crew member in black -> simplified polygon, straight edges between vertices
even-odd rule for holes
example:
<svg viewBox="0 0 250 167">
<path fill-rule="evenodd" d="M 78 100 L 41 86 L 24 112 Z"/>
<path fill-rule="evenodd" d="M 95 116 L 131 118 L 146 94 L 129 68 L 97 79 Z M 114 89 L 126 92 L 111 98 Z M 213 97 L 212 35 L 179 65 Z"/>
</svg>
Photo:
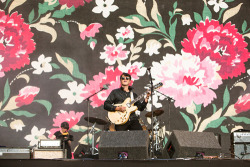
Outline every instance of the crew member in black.
<svg viewBox="0 0 250 167">
<path fill-rule="evenodd" d="M 132 90 L 133 88 L 129 86 L 131 81 L 131 75 L 127 73 L 124 73 L 120 76 L 121 88 L 115 89 L 112 91 L 104 103 L 104 109 L 108 111 L 117 111 L 124 112 L 126 111 L 126 107 L 122 106 L 114 106 L 114 104 L 119 104 L 123 103 L 126 98 L 132 98 L 130 97 L 131 93 L 130 92 L 134 93 L 133 94 L 134 99 L 137 98 L 137 94 L 133 92 L 132 91 Z M 142 126 L 141 126 L 135 113 L 136 112 L 132 112 L 130 115 L 129 119 L 125 124 L 119 125 L 115 125 L 115 130 L 117 131 L 136 130 L 142 130 Z M 134 103 L 135 107 L 136 105 L 139 111 L 143 111 L 146 107 L 146 105 L 148 102 L 149 97 L 151 93 L 149 92 L 148 92 L 146 97 L 143 101 L 143 102 L 138 101 Z"/>
<path fill-rule="evenodd" d="M 61 139 L 61 145 L 62 149 L 64 145 L 64 147 L 67 151 L 67 158 L 70 159 L 71 159 L 72 155 L 71 154 L 71 143 L 73 140 L 73 136 L 68 133 L 69 127 L 69 126 L 68 122 L 62 122 L 61 125 L 61 130 L 54 133 L 53 137 L 51 138 L 54 139 Z"/>
</svg>

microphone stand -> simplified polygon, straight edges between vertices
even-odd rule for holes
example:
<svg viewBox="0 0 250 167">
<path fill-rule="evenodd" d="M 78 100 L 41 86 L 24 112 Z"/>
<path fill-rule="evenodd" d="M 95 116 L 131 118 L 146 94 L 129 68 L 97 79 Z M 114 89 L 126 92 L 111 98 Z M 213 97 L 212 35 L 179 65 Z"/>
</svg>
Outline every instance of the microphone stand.
<svg viewBox="0 0 250 167">
<path fill-rule="evenodd" d="M 154 148 L 155 144 L 154 138 L 153 134 L 154 136 L 154 129 L 153 131 L 154 125 L 153 127 L 154 122 L 153 115 L 153 91 L 154 87 L 153 89 L 153 84 L 151 72 L 150 70 L 151 70 L 150 66 L 149 68 L 147 68 L 150 81 L 151 88 L 150 86 L 151 94 L 151 130 L 152 144 L 150 148 L 150 158 L 153 159 L 154 159 Z"/>
<path fill-rule="evenodd" d="M 90 98 L 102 91 L 107 89 L 103 87 L 104 88 L 102 88 L 98 91 L 86 98 L 84 101 L 87 101 L 87 110 L 88 116 L 87 114 L 88 118 L 87 125 L 88 129 L 87 127 L 88 131 L 87 136 L 88 148 L 89 146 L 88 151 L 90 151 L 89 134 L 89 111 L 90 101 L 89 103 Z M 89 152 L 86 152 L 87 155 Z"/>
</svg>

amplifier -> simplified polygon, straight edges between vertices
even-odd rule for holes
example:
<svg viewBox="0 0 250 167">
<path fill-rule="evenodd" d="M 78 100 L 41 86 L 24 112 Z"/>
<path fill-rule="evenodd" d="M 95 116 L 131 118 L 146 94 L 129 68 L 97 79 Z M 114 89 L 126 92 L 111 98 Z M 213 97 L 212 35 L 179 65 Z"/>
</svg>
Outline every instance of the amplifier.
<svg viewBox="0 0 250 167">
<path fill-rule="evenodd" d="M 231 137 L 232 141 L 232 145 L 234 143 L 250 143 L 250 132 L 233 132 Z"/>
<path fill-rule="evenodd" d="M 34 159 L 57 159 L 66 158 L 67 152 L 66 148 L 64 153 L 64 150 L 62 149 L 34 149 L 33 156 Z"/>
<path fill-rule="evenodd" d="M 250 132 L 246 131 L 248 132 L 233 132 L 231 135 L 231 147 L 232 157 L 236 159 L 250 159 Z"/>
<path fill-rule="evenodd" d="M 30 149 L 28 148 L 0 148 L 0 159 L 30 159 Z"/>
<path fill-rule="evenodd" d="M 59 139 L 54 140 L 50 139 L 41 139 L 38 144 L 38 148 L 41 149 L 61 149 L 61 140 Z"/>
</svg>

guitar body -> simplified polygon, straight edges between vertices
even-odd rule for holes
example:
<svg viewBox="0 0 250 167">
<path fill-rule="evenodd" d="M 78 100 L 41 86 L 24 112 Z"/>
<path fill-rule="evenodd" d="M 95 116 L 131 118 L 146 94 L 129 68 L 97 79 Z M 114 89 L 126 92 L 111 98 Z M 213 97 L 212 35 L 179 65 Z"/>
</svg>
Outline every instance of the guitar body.
<svg viewBox="0 0 250 167">
<path fill-rule="evenodd" d="M 130 114 L 136 111 L 137 110 L 137 106 L 132 105 L 130 106 L 126 105 L 130 103 L 131 99 L 129 98 L 128 98 L 121 104 L 116 104 L 113 106 L 121 106 L 126 107 L 126 111 L 124 112 L 117 111 L 113 112 L 109 111 L 108 113 L 108 117 L 111 122 L 117 125 L 121 125 L 126 123 L 128 121 Z"/>
</svg>

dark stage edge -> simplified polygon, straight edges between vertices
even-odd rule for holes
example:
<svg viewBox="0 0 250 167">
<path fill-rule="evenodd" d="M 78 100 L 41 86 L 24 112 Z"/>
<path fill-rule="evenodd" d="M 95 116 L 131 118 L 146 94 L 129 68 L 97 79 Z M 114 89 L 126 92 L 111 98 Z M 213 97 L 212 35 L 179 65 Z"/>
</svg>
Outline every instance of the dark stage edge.
<svg viewBox="0 0 250 167">
<path fill-rule="evenodd" d="M 0 162 L 0 167 L 250 167 L 250 159 L 246 160 L 231 159 L 209 160 L 181 160 L 165 159 L 143 160 L 106 160 L 78 159 L 73 160 L 61 159 L 55 159 L 51 160 L 45 159 L 1 159 Z"/>
</svg>

